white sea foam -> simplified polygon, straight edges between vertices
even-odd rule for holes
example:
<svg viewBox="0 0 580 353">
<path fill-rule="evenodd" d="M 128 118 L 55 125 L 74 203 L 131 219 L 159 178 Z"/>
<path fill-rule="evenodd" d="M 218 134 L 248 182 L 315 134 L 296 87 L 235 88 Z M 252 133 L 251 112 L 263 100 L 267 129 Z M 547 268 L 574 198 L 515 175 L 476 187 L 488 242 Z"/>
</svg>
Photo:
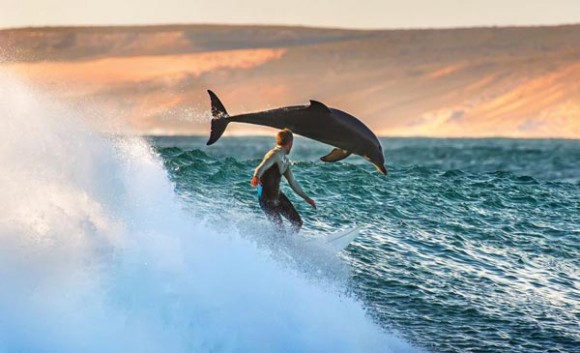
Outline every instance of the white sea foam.
<svg viewBox="0 0 580 353">
<path fill-rule="evenodd" d="M 226 233 L 201 222 L 181 208 L 161 163 L 142 139 L 106 137 L 96 132 L 80 120 L 85 112 L 72 110 L 44 96 L 21 82 L 0 73 L 0 352 L 334 352 L 412 352 L 412 347 L 377 327 L 366 314 L 360 303 L 305 278 L 304 274 L 282 265 L 228 226 Z"/>
</svg>

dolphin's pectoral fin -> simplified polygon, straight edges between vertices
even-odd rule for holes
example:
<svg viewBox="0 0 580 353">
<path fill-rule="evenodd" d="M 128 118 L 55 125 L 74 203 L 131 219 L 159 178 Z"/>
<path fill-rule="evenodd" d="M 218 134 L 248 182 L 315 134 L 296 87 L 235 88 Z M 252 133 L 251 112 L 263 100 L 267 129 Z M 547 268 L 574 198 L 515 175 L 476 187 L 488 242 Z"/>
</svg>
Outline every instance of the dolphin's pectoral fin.
<svg viewBox="0 0 580 353">
<path fill-rule="evenodd" d="M 328 154 L 320 158 L 322 161 L 327 162 L 336 162 L 346 158 L 352 153 L 343 149 L 335 148 Z"/>
<path fill-rule="evenodd" d="M 324 104 L 320 102 L 314 100 L 310 100 L 311 105 L 310 103 L 309 109 L 320 112 L 325 113 L 331 113 L 330 109 Z"/>
</svg>

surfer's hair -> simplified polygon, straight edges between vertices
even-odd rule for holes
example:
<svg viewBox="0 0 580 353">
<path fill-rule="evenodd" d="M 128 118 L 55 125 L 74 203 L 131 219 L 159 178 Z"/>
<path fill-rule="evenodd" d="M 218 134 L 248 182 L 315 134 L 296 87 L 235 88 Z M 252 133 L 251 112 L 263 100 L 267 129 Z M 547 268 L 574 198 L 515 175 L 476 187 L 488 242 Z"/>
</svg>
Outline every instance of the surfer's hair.
<svg viewBox="0 0 580 353">
<path fill-rule="evenodd" d="M 293 135 L 292 131 L 286 128 L 278 132 L 276 136 L 276 144 L 282 146 L 293 140 Z"/>
</svg>

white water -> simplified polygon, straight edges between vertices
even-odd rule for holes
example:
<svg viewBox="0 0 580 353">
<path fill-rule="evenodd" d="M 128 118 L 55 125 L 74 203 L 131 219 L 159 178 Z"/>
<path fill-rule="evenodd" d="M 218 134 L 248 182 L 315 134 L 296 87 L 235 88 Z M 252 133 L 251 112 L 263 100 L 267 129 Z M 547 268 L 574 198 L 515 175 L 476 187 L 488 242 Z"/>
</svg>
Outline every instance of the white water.
<svg viewBox="0 0 580 353">
<path fill-rule="evenodd" d="M 201 222 L 182 210 L 161 163 L 142 140 L 105 137 L 86 126 L 79 118 L 88 114 L 65 107 L 0 73 L 0 352 L 386 352 L 404 352 L 413 350 L 410 346 L 377 327 L 365 313 L 361 304 L 282 265 L 231 229 L 226 232 Z"/>
</svg>

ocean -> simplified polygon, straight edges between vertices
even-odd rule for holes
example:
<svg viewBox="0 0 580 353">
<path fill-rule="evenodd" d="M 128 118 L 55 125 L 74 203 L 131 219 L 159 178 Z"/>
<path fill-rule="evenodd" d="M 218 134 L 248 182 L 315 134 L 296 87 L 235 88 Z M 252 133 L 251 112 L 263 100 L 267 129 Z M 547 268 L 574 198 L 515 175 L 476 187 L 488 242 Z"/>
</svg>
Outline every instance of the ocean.
<svg viewBox="0 0 580 353">
<path fill-rule="evenodd" d="M 21 83 L 4 80 L 0 88 L 0 166 L 0 352 L 543 352 L 580 352 L 580 298 L 578 287 L 580 232 L 580 141 L 559 140 L 382 138 L 389 176 L 380 175 L 372 165 L 356 155 L 332 165 L 317 160 L 332 147 L 297 137 L 290 158 L 295 176 L 319 207 L 315 210 L 282 185 L 304 220 L 303 234 L 316 238 L 356 224 L 362 227 L 361 235 L 339 254 L 275 233 L 258 206 L 256 191 L 249 186 L 252 171 L 274 142 L 273 137 L 223 137 L 214 146 L 205 146 L 206 137 L 131 137 L 102 133 L 89 121 L 101 116 L 91 105 L 71 108 Z"/>
<path fill-rule="evenodd" d="M 284 190 L 303 216 L 306 231 L 323 234 L 355 224 L 364 226 L 362 233 L 341 256 L 350 268 L 347 288 L 359 299 L 375 322 L 386 330 L 393 327 L 410 342 L 431 352 L 580 352 L 580 301 L 578 275 L 580 259 L 580 141 L 554 140 L 381 138 L 390 175 L 382 176 L 366 160 L 355 156 L 334 164 L 325 164 L 317 160 L 332 148 L 319 143 L 298 138 L 290 155 L 294 173 L 307 193 L 318 202 L 318 210 L 313 210 L 286 186 Z M 217 222 L 237 222 L 241 212 L 245 223 L 259 222 L 268 228 L 249 182 L 254 169 L 274 142 L 272 137 L 234 137 L 222 139 L 210 147 L 205 146 L 206 138 L 155 138 L 150 141 L 161 157 L 178 194 L 190 208 Z"/>
</svg>

